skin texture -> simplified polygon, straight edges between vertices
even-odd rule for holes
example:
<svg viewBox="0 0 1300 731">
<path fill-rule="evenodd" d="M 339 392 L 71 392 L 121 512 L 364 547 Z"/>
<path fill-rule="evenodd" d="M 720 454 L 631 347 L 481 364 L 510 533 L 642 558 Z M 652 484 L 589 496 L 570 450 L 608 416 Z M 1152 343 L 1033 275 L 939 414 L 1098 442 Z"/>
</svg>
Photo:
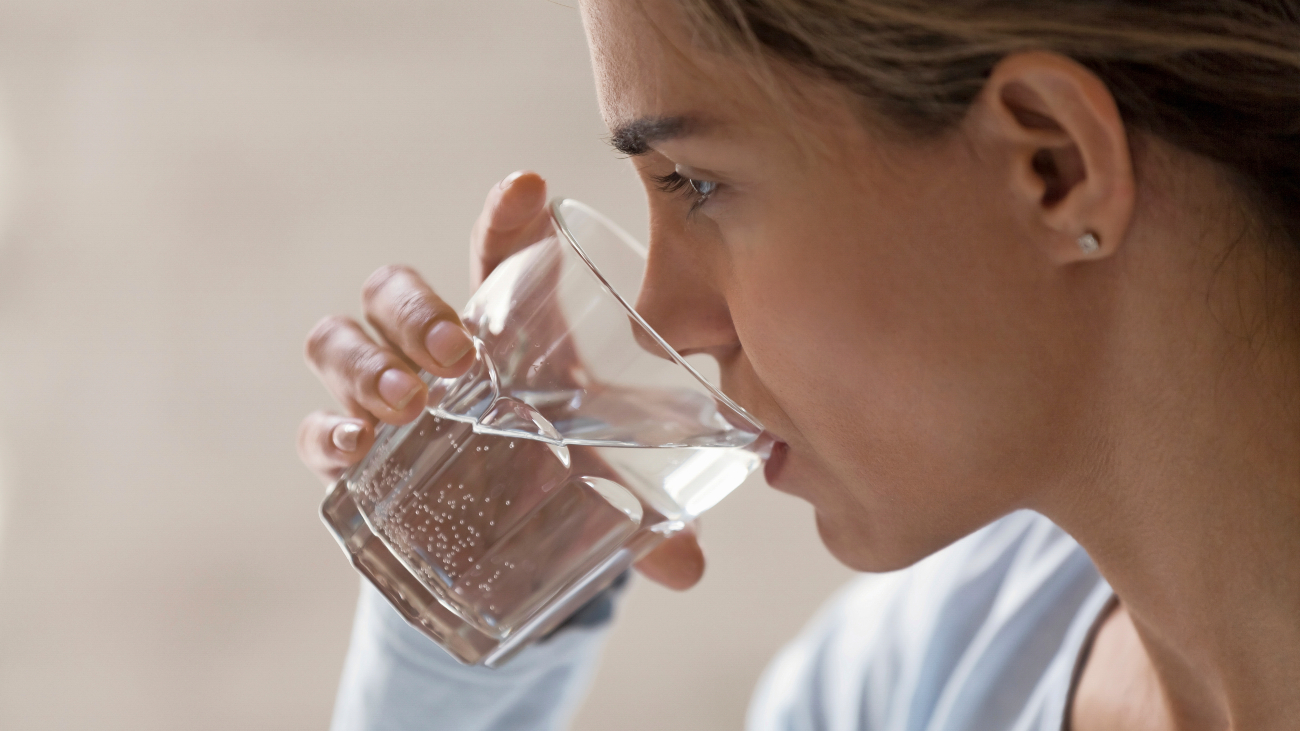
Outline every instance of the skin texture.
<svg viewBox="0 0 1300 731">
<path fill-rule="evenodd" d="M 787 446 L 768 472 L 772 486 L 810 501 L 825 545 L 845 564 L 870 572 L 904 567 L 1017 508 L 1035 508 L 1083 544 L 1123 601 L 1100 632 L 1072 710 L 1074 729 L 1283 729 L 1300 714 L 1300 377 L 1296 263 L 1277 255 L 1243 198 L 1213 165 L 1151 137 L 1127 131 L 1104 84 L 1079 64 L 1054 54 L 1033 51 L 1003 58 L 959 127 L 934 139 L 916 140 L 873 121 L 837 87 L 776 65 L 768 85 L 749 62 L 696 47 L 669 0 L 589 0 L 583 4 L 602 112 L 616 142 L 640 120 L 684 118 L 675 135 L 643 144 L 631 161 L 648 188 L 652 252 L 638 310 L 678 351 L 711 353 L 720 362 L 724 388 Z M 318 412 L 304 423 L 301 442 L 306 462 L 328 477 L 364 453 L 374 422 L 412 419 L 373 396 L 382 367 L 403 367 L 401 355 L 356 358 L 361 329 L 338 318 L 324 321 L 309 341 L 309 361 L 364 429 L 355 451 L 341 454 L 329 436 L 342 418 Z M 432 319 L 456 317 L 410 271 L 378 273 L 366 290 L 372 325 L 397 343 L 419 343 Z M 481 273 L 526 239 L 541 210 L 541 179 L 526 174 L 492 191 L 473 238 Z M 649 572 L 675 586 L 692 584 L 704 564 L 692 539 L 654 557 Z M 701 203 L 691 187 L 668 194 L 654 180 L 675 171 L 711 193 Z M 429 304 L 423 315 L 395 325 L 391 305 L 412 298 Z M 1076 243 L 1085 231 L 1097 235 L 1101 249 L 1087 254 Z M 403 349 L 410 361 L 429 368 L 428 355 Z"/>
</svg>

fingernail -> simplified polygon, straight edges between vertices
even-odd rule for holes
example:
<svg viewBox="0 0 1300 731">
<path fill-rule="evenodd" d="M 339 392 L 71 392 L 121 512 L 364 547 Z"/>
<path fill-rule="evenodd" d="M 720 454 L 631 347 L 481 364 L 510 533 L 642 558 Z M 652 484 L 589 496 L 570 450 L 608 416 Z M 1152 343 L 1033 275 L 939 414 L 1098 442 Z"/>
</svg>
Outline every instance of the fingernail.
<svg viewBox="0 0 1300 731">
<path fill-rule="evenodd" d="M 521 177 L 526 171 L 517 171 L 504 178 L 498 185 L 498 187 L 503 190 L 507 189 L 512 185 L 514 181 Z"/>
<path fill-rule="evenodd" d="M 346 452 L 353 452 L 357 447 L 360 434 L 362 430 L 361 426 L 355 423 L 345 422 L 335 427 L 332 432 L 332 443 L 340 450 Z"/>
<path fill-rule="evenodd" d="M 378 383 L 378 391 L 385 403 L 395 410 L 400 411 L 423 390 L 422 383 L 406 372 L 395 368 L 391 368 L 382 374 Z"/>
<path fill-rule="evenodd" d="M 431 357 L 441 366 L 445 368 L 457 364 L 474 346 L 468 334 L 460 327 L 446 320 L 442 320 L 435 323 L 426 336 L 426 348 Z"/>
</svg>

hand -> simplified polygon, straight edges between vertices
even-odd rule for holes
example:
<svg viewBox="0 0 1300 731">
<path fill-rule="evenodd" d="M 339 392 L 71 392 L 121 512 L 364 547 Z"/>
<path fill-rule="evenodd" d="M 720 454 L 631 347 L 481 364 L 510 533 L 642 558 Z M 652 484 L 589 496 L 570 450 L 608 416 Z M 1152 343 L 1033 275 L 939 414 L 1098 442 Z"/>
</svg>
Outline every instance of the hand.
<svg viewBox="0 0 1300 731">
<path fill-rule="evenodd" d="M 404 424 L 416 419 L 425 407 L 426 389 L 416 372 L 421 369 L 442 378 L 463 375 L 473 361 L 473 345 L 455 310 L 438 297 L 412 268 L 398 265 L 383 267 L 370 276 L 363 288 L 364 315 L 377 337 L 372 336 L 354 319 L 340 315 L 323 318 L 310 332 L 306 346 L 306 362 L 345 409 L 345 415 L 321 410 L 310 414 L 301 423 L 298 436 L 299 456 L 308 467 L 330 485 L 364 456 L 373 443 L 377 423 Z M 549 228 L 544 179 L 532 172 L 517 172 L 492 188 L 471 234 L 472 283 L 476 287 L 502 260 L 540 239 Z M 702 576 L 705 561 L 692 526 L 666 541 L 635 565 L 640 572 L 656 582 L 680 591 L 693 586 Z"/>
</svg>

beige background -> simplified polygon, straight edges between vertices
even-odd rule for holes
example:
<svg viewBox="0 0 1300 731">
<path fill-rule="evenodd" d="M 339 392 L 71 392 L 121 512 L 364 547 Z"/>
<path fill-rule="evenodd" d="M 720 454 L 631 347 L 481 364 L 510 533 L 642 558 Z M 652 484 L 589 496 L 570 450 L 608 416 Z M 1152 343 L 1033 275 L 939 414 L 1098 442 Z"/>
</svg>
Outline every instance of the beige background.
<svg viewBox="0 0 1300 731">
<path fill-rule="evenodd" d="M 416 264 L 453 303 L 467 297 L 465 235 L 489 185 L 518 167 L 533 167 L 551 178 L 554 190 L 586 200 L 637 231 L 644 227 L 642 195 L 629 167 L 605 147 L 577 13 L 551 0 L 0 0 L 0 191 L 10 188 L 8 226 L 0 242 L 0 533 L 0 729 L 318 729 L 327 725 L 358 582 L 314 514 L 322 489 L 295 460 L 292 437 L 301 414 L 328 401 L 301 363 L 301 338 L 320 315 L 357 310 L 359 284 L 380 263 Z M 768 657 L 847 574 L 817 543 L 808 507 L 753 480 L 708 517 L 704 533 L 712 564 L 701 586 L 682 596 L 639 581 L 627 598 L 578 729 L 739 728 L 750 689 Z"/>
</svg>

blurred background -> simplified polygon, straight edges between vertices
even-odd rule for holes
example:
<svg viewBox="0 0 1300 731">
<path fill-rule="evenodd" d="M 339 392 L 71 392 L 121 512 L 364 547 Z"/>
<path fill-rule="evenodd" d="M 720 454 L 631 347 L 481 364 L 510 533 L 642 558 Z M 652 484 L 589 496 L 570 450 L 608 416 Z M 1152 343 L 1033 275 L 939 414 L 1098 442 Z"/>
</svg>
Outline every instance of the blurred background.
<svg viewBox="0 0 1300 731">
<path fill-rule="evenodd" d="M 293 435 L 301 415 L 329 401 L 302 363 L 303 335 L 325 313 L 358 313 L 360 284 L 381 263 L 412 263 L 454 304 L 468 297 L 467 233 L 488 188 L 516 168 L 538 169 L 558 192 L 585 200 L 637 233 L 645 229 L 643 194 L 629 167 L 605 145 L 580 20 L 570 0 L 0 0 L 0 663 L 0 729 L 321 729 L 328 723 L 359 581 L 316 516 L 323 488 L 296 460 Z M 594 688 L 575 724 L 575 729 L 739 729 L 750 690 L 770 656 L 849 575 L 820 548 L 808 506 L 752 480 L 705 518 L 703 538 L 711 563 L 702 584 L 682 595 L 637 580 L 623 603 Z"/>
</svg>

